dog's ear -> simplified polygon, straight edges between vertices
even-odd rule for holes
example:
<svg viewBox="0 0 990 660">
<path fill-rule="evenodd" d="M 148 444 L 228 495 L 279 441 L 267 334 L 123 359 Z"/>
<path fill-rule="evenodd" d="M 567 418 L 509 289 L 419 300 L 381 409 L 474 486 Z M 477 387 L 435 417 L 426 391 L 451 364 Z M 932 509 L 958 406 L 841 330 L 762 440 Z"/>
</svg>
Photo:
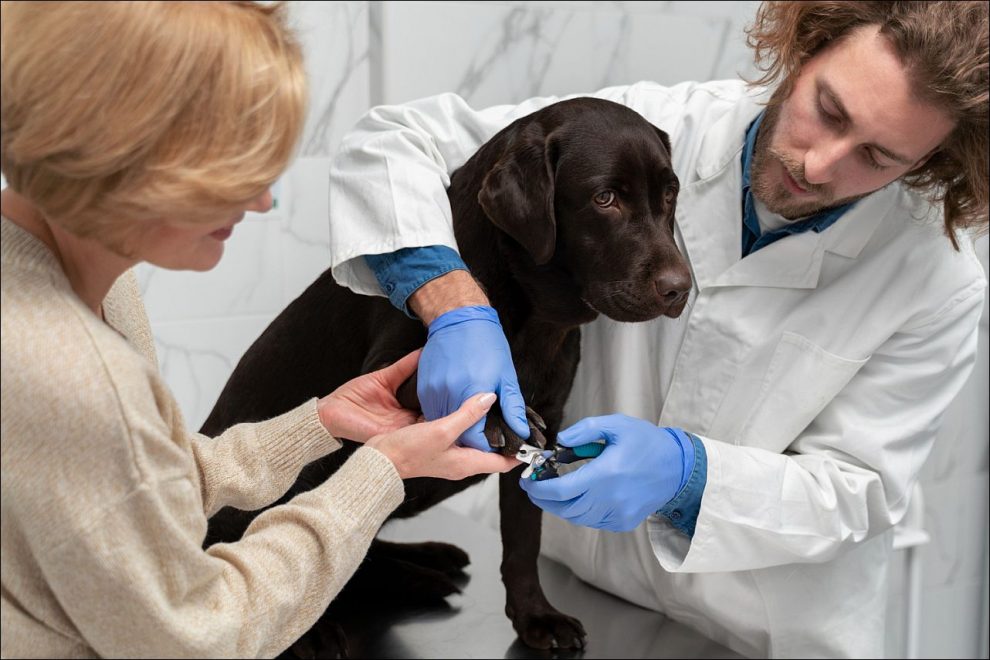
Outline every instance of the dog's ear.
<svg viewBox="0 0 990 660">
<path fill-rule="evenodd" d="M 672 149 L 668 134 L 664 131 L 654 126 L 654 130 L 655 130 L 667 152 L 667 156 L 672 164 L 673 159 Z M 676 211 L 677 191 L 679 188 L 679 181 L 668 198 L 665 194 L 665 199 L 671 206 L 669 213 L 671 218 L 673 218 Z M 676 183 L 677 179 L 675 174 L 674 178 Z"/>
<path fill-rule="evenodd" d="M 538 123 L 533 122 L 522 127 L 509 141 L 506 149 L 484 178 L 478 198 L 481 207 L 494 224 L 508 234 L 525 248 L 538 266 L 547 263 L 554 254 L 556 239 L 556 224 L 554 206 L 554 175 L 552 138 Z"/>
<path fill-rule="evenodd" d="M 654 126 L 654 128 L 665 148 L 667 152 L 668 157 L 672 159 L 672 151 L 670 139 L 668 134 L 664 131 L 658 127 Z"/>
</svg>

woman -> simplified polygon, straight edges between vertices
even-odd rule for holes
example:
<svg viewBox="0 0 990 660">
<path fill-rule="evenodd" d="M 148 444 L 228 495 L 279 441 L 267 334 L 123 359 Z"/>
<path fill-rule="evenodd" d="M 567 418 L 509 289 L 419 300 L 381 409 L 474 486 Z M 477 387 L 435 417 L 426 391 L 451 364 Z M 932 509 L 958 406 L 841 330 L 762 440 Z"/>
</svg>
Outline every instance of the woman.
<svg viewBox="0 0 990 660">
<path fill-rule="evenodd" d="M 214 440 L 189 432 L 156 366 L 151 335 L 130 267 L 143 261 L 171 269 L 209 270 L 219 262 L 225 241 L 246 211 L 266 211 L 272 203 L 268 188 L 286 168 L 299 136 L 305 111 L 305 84 L 299 47 L 285 26 L 284 8 L 246 3 L 17 3 L 2 4 L 2 169 L 10 185 L 2 195 L 2 656 L 253 656 L 278 654 L 312 625 L 356 569 L 379 526 L 403 498 L 402 478 L 425 476 L 451 478 L 510 469 L 517 461 L 452 445 L 457 437 L 485 414 L 495 394 L 477 396 L 449 417 L 423 424 L 395 401 L 394 390 L 416 368 L 418 352 L 268 422 L 238 425 Z M 326 483 L 260 515 L 239 542 L 201 549 L 209 516 L 225 505 L 255 510 L 279 499 L 305 464 L 340 448 L 339 436 L 367 443 Z"/>
</svg>

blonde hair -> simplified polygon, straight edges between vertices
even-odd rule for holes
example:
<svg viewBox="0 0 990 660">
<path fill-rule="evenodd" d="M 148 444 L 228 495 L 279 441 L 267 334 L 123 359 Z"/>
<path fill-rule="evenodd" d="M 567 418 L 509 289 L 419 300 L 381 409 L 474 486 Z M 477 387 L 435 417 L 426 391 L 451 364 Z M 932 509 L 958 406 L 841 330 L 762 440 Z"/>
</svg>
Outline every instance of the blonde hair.
<svg viewBox="0 0 990 660">
<path fill-rule="evenodd" d="M 212 220 L 263 193 L 285 170 L 294 152 L 305 119 L 306 85 L 300 47 L 288 28 L 285 6 L 243 2 L 18 2 L 2 2 L 0 63 L 0 166 L 12 189 L 30 199 L 48 219 L 81 236 L 96 238 L 118 248 L 139 223 L 165 216 L 186 221 Z"/>
<path fill-rule="evenodd" d="M 904 184 L 928 195 L 934 203 L 942 202 L 945 233 L 956 248 L 956 231 L 967 227 L 985 234 L 990 218 L 988 212 L 990 197 L 990 133 L 987 114 L 990 107 L 990 43 L 988 39 L 988 3 L 984 0 L 961 2 L 893 1 L 763 2 L 757 14 L 754 25 L 747 30 L 749 45 L 754 49 L 756 60 L 765 74 L 750 84 L 766 86 L 779 81 L 778 98 L 786 98 L 802 65 L 816 54 L 846 37 L 855 28 L 877 24 L 881 33 L 895 49 L 913 81 L 916 95 L 946 112 L 958 123 L 952 133 L 923 166 L 903 176 Z"/>
</svg>

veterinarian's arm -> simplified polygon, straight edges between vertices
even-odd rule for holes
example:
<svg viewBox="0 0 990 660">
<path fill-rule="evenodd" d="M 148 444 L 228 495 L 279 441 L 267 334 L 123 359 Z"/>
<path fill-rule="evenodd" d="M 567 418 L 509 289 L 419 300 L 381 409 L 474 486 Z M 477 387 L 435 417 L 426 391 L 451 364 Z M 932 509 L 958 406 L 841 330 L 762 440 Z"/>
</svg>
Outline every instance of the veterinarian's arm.
<svg viewBox="0 0 990 660">
<path fill-rule="evenodd" d="M 632 531 L 652 514 L 662 515 L 689 538 L 693 535 L 707 477 L 707 463 L 704 446 L 697 437 L 680 429 L 660 427 L 648 421 L 619 414 L 584 418 L 558 434 L 558 446 L 571 447 L 606 440 L 605 450 L 590 463 L 560 477 L 541 481 L 521 479 L 519 484 L 537 506 L 574 524 L 616 532 Z"/>
<path fill-rule="evenodd" d="M 450 206 L 446 193 L 452 173 L 467 161 L 485 142 L 513 121 L 560 100 L 582 96 L 604 98 L 635 107 L 641 101 L 635 87 L 612 87 L 590 94 L 534 98 L 517 105 L 506 105 L 477 110 L 456 94 L 443 94 L 400 105 L 374 107 L 344 137 L 331 167 L 329 203 L 331 266 L 335 281 L 361 294 L 384 295 L 364 255 L 390 255 L 404 248 L 444 246 L 456 252 Z"/>
<path fill-rule="evenodd" d="M 393 305 L 411 317 L 420 319 L 429 329 L 418 374 L 417 393 L 425 417 L 430 420 L 445 416 L 476 392 L 495 391 L 498 395 L 502 417 L 513 431 L 525 440 L 529 435 L 525 406 L 509 347 L 496 312 L 457 254 L 445 246 L 402 249 L 389 255 L 370 255 L 365 258 Z M 483 433 L 483 419 L 459 440 L 463 445 L 486 451 L 491 449 Z"/>
<path fill-rule="evenodd" d="M 737 445 L 729 438 L 701 438 L 708 458 L 708 479 L 692 543 L 665 523 L 651 518 L 648 523 L 653 550 L 665 571 L 684 572 L 752 570 L 791 563 L 827 561 L 858 542 L 887 531 L 905 515 L 914 482 L 933 445 L 940 418 L 968 378 L 975 362 L 983 293 L 980 287 L 960 292 L 932 319 L 899 332 L 880 347 L 841 391 L 783 453 Z"/>
<path fill-rule="evenodd" d="M 488 298 L 467 270 L 456 270 L 425 283 L 414 291 L 408 300 L 409 307 L 427 327 L 438 317 L 447 312 L 459 307 L 480 305 L 485 306 L 490 304 Z"/>
</svg>

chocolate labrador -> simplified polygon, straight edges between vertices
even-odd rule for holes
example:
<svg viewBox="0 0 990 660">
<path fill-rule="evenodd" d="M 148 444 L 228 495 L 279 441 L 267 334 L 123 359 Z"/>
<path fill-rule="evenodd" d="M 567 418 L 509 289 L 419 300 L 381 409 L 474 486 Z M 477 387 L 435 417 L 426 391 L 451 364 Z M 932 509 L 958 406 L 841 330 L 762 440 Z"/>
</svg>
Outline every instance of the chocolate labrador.
<svg viewBox="0 0 990 660">
<path fill-rule="evenodd" d="M 559 102 L 515 121 L 492 138 L 452 176 L 448 192 L 460 254 L 497 309 L 512 351 L 521 390 L 530 410 L 531 442 L 553 447 L 579 359 L 581 326 L 602 314 L 619 321 L 634 322 L 681 314 L 691 283 L 689 271 L 674 242 L 673 229 L 678 180 L 672 169 L 669 137 L 630 108 L 591 97 Z M 309 398 L 323 396 L 356 376 L 385 366 L 425 343 L 425 327 L 392 307 L 385 298 L 358 295 L 335 284 L 328 270 L 278 316 L 241 359 L 201 432 L 214 436 L 235 423 L 268 419 L 293 408 Z M 581 622 L 558 611 L 545 598 L 536 573 L 542 515 L 518 485 L 521 467 L 500 476 L 500 503 L 506 612 L 523 643 L 536 648 L 582 648 L 586 637 Z M 364 563 L 332 605 L 351 609 L 358 600 L 404 600 L 426 595 L 441 598 L 459 590 L 454 580 L 468 562 L 466 554 L 448 543 L 398 544 L 375 540 Z M 481 476 L 457 482 L 425 478 L 406 480 L 406 499 L 393 516 L 410 517 L 477 481 Z M 283 501 L 324 481 L 358 446 L 347 441 L 342 449 L 308 466 Z M 208 543 L 238 539 L 256 513 L 226 508 L 211 519 Z M 491 445 L 506 455 L 514 455 L 522 442 L 502 420 L 497 403 L 489 412 L 484 432 Z M 413 376 L 400 390 L 400 402 L 418 409 Z M 338 630 L 321 642 L 345 653 Z"/>
</svg>

